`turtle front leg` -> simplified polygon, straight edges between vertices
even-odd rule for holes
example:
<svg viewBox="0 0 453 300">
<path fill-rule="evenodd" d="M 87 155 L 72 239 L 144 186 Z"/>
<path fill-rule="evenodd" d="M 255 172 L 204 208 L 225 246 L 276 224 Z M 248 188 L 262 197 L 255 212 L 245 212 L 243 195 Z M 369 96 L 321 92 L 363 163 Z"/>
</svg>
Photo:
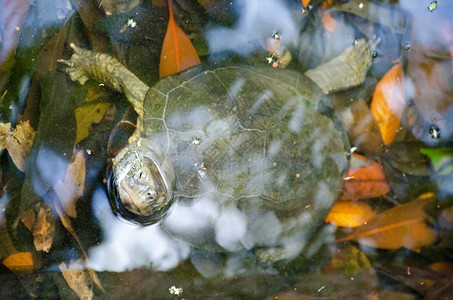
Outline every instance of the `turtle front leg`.
<svg viewBox="0 0 453 300">
<path fill-rule="evenodd" d="M 129 101 L 133 106 L 138 115 L 137 125 L 138 129 L 134 135 L 138 136 L 143 129 L 143 104 L 145 96 L 149 88 L 146 84 L 141 81 L 131 72 L 114 58 L 106 54 L 98 53 L 88 50 L 79 48 L 72 43 L 69 46 L 75 51 L 69 60 L 57 60 L 67 66 L 65 70 L 73 81 L 77 81 L 83 85 L 88 79 L 93 78 L 104 83 L 119 92 L 124 93 Z"/>
</svg>

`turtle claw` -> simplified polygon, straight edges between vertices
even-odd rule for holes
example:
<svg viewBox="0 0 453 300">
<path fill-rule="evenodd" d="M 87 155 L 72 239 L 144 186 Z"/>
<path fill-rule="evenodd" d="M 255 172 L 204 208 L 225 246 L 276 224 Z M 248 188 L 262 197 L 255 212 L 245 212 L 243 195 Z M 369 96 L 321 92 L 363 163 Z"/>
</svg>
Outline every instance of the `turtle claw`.
<svg viewBox="0 0 453 300">
<path fill-rule="evenodd" d="M 87 62 L 91 62 L 91 60 L 87 60 L 87 57 L 91 57 L 94 55 L 92 51 L 83 49 L 78 47 L 74 44 L 70 42 L 70 46 L 74 52 L 70 59 L 68 60 L 63 59 L 59 59 L 58 62 L 67 66 L 65 69 L 66 72 L 74 82 L 78 82 L 83 86 L 87 80 L 92 77 L 91 65 Z"/>
</svg>

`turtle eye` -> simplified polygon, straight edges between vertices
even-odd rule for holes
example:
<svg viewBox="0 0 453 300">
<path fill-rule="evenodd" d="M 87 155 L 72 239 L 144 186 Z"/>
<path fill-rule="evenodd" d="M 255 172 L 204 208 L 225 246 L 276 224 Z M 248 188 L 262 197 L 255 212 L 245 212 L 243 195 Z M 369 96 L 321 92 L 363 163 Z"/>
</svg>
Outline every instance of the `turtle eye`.
<svg viewBox="0 0 453 300">
<path fill-rule="evenodd" d="M 149 174 L 148 170 L 144 169 L 140 169 L 136 174 L 135 176 L 136 180 L 140 183 L 144 183 L 149 180 Z"/>
</svg>

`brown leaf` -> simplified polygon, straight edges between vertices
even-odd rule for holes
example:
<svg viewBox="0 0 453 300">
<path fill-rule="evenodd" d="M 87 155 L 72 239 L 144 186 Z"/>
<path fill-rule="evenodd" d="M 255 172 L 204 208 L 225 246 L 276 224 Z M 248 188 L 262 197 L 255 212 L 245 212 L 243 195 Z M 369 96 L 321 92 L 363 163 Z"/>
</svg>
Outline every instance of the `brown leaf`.
<svg viewBox="0 0 453 300">
<path fill-rule="evenodd" d="M 56 211 L 60 218 L 60 220 L 65 228 L 73 237 L 79 246 L 85 259 L 89 258 L 88 257 L 82 245 L 78 236 L 73 228 L 71 220 L 64 212 L 61 204 L 55 197 L 54 202 L 54 206 Z"/>
<path fill-rule="evenodd" d="M 25 171 L 25 163 L 34 141 L 35 136 L 36 134 L 34 130 L 30 125 L 28 121 L 26 121 L 17 125 L 15 129 L 4 139 L 5 147 L 8 151 L 11 158 L 18 169 L 23 172 Z M 8 125 L 4 124 L 1 129 L 0 136 L 4 137 L 5 132 L 4 131 Z M 1 138 L 0 139 L 0 145 L 1 143 Z"/>
<path fill-rule="evenodd" d="M 98 103 L 89 103 L 81 106 L 75 109 L 75 115 L 77 127 L 75 144 L 88 137 L 91 126 L 100 122 L 107 111 L 110 108 L 111 104 L 107 102 L 102 102 Z"/>
<path fill-rule="evenodd" d="M 359 201 L 339 201 L 335 203 L 325 221 L 334 225 L 342 227 L 348 227 L 352 228 L 357 227 L 362 225 L 374 217 L 376 213 L 367 203 Z"/>
<path fill-rule="evenodd" d="M 372 198 L 382 196 L 389 192 L 390 188 L 385 175 L 381 166 L 378 162 L 372 161 L 361 155 L 353 153 L 351 160 L 351 165 L 345 177 L 343 185 L 343 191 L 340 197 L 340 200 L 350 200 Z"/>
<path fill-rule="evenodd" d="M 197 53 L 190 40 L 178 26 L 175 21 L 172 8 L 171 1 L 168 2 L 169 10 L 169 20 L 166 34 L 164 38 L 160 60 L 159 73 L 160 78 L 178 73 L 191 67 L 201 63 Z"/>
<path fill-rule="evenodd" d="M 35 225 L 33 229 L 34 244 L 37 251 L 43 251 L 47 253 L 49 252 L 53 242 L 53 236 L 55 232 L 55 216 L 52 211 L 48 206 L 43 203 L 41 203 Z"/>
<path fill-rule="evenodd" d="M 15 247 L 12 241 L 6 219 L 4 215 L 5 214 L 0 214 L 0 218 L 3 218 L 0 222 L 0 255 L 1 257 L 5 257 L 11 254 L 18 252 Z"/>
<path fill-rule="evenodd" d="M 76 203 L 79 197 L 83 195 L 86 173 L 86 169 L 84 153 L 81 149 L 75 156 L 73 162 L 68 165 L 65 176 L 64 182 L 59 181 L 53 187 L 60 201 L 65 214 L 73 218 L 77 217 L 76 216 Z"/>
<path fill-rule="evenodd" d="M 371 107 L 371 111 L 380 131 L 382 139 L 385 145 L 391 144 L 397 134 L 405 104 L 404 97 L 404 82 L 403 71 L 401 62 L 398 62 L 387 72 L 377 84 L 372 98 Z"/>
<path fill-rule="evenodd" d="M 30 273 L 33 271 L 34 265 L 33 257 L 31 252 L 19 252 L 12 254 L 5 258 L 2 263 L 9 269 L 13 272 L 18 273 Z"/>
<path fill-rule="evenodd" d="M 21 213 L 19 217 L 22 222 L 27 229 L 31 232 L 33 231 L 33 228 L 36 221 L 36 216 L 35 212 L 33 208 L 30 208 Z"/>
<path fill-rule="evenodd" d="M 318 85 L 325 94 L 327 94 L 345 89 L 362 84 L 364 81 L 367 73 L 372 64 L 371 59 L 371 46 L 369 42 L 364 39 L 360 39 L 355 43 L 347 48 L 338 56 L 327 62 L 305 72 L 306 77 L 307 76 Z"/>
<path fill-rule="evenodd" d="M 361 99 L 356 99 L 350 106 L 350 110 L 345 110 L 341 115 L 341 119 L 344 126 L 348 132 L 348 136 L 351 140 L 352 144 L 358 147 L 360 151 L 370 153 L 381 153 L 384 149 L 380 136 L 379 130 L 374 120 L 369 107 L 365 101 Z"/>
<path fill-rule="evenodd" d="M 341 242 L 354 240 L 362 244 L 377 248 L 388 249 L 396 249 L 402 247 L 412 250 L 415 250 L 423 246 L 430 245 L 436 241 L 436 232 L 424 222 L 428 215 L 423 209 L 426 205 L 434 201 L 434 196 L 431 192 L 422 195 L 415 200 L 410 202 L 390 209 L 382 212 L 362 226 L 357 228 L 352 235 L 337 240 L 336 242 Z"/>
<path fill-rule="evenodd" d="M 59 264 L 59 267 L 65 280 L 69 286 L 77 295 L 80 299 L 84 300 L 88 300 L 93 298 L 92 280 L 89 274 L 86 269 L 85 270 L 80 260 L 74 261 L 76 262 L 71 262 L 68 267 L 64 262 Z"/>
</svg>

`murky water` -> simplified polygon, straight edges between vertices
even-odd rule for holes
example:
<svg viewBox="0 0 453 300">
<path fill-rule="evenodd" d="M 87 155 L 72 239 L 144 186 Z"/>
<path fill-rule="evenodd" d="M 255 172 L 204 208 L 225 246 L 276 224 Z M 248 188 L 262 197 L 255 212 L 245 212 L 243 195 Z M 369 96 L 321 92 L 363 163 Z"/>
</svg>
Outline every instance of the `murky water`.
<svg viewBox="0 0 453 300">
<path fill-rule="evenodd" d="M 304 9 L 299 1 L 254 0 L 250 1 L 172 1 L 175 21 L 191 42 L 206 71 L 233 65 L 244 67 L 241 71 L 211 71 L 204 73 L 195 68 L 179 77 L 159 81 L 159 68 L 176 53 L 178 66 L 191 59 L 172 47 L 185 41 L 180 37 L 168 48 L 162 46 L 167 30 L 178 31 L 169 22 L 167 1 L 15 1 L 1 0 L 0 5 L 0 91 L 2 123 L 30 124 L 9 135 L 10 127 L 0 127 L 1 165 L 0 220 L 1 298 L 50 298 L 217 299 L 391 299 L 397 297 L 443 299 L 452 294 L 453 264 L 451 234 L 453 215 L 451 208 L 453 117 L 452 81 L 453 75 L 453 4 L 441 2 L 419 1 L 311 3 Z M 144 102 L 143 135 L 158 147 L 153 149 L 170 162 L 174 202 L 164 218 L 149 226 L 134 225 L 112 211 L 107 189 L 113 159 L 143 119 L 129 107 L 127 90 L 113 91 L 107 75 L 100 75 L 96 59 L 86 65 L 104 80 L 89 79 L 83 86 L 72 81 L 60 59 L 69 59 L 73 53 L 69 44 L 114 56 L 146 85 L 157 88 Z M 359 194 L 350 197 L 383 216 L 374 228 L 353 241 L 334 243 L 354 231 L 323 222 L 337 198 L 348 198 L 343 178 L 354 151 L 376 162 L 386 178 L 380 180 L 365 178 Z M 381 109 L 374 109 L 378 81 L 390 101 Z M 387 209 L 411 202 L 413 211 L 385 216 Z M 127 219 L 137 220 L 144 207 L 126 210 Z M 380 126 L 375 111 L 397 119 Z M 126 166 L 125 177 L 135 184 L 137 170 Z M 126 203 L 125 195 L 139 195 L 133 184 L 132 190 L 121 191 L 120 205 Z M 335 62 L 313 76 L 306 72 L 330 61 Z M 369 58 L 353 49 L 366 42 Z M 415 198 L 430 204 L 417 209 Z M 379 194 L 374 193 L 381 184 L 390 188 Z M 402 227 L 388 236 L 385 228 Z M 139 146 L 132 153 L 139 158 Z"/>
</svg>

